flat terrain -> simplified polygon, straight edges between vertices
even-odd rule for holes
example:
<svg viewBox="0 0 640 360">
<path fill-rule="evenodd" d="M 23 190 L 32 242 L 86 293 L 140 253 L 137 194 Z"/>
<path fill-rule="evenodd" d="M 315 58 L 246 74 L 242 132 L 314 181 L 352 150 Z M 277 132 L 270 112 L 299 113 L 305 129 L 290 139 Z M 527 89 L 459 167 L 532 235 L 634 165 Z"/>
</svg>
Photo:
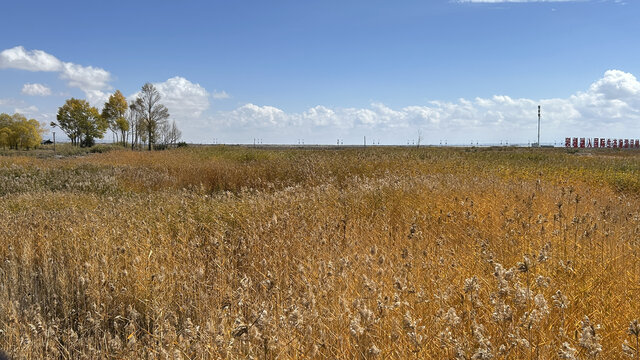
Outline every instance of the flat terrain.
<svg viewBox="0 0 640 360">
<path fill-rule="evenodd" d="M 82 358 L 287 359 L 310 358 L 617 359 L 637 353 L 638 328 L 629 323 L 640 317 L 640 152 L 605 150 L 585 152 L 556 149 L 479 148 L 455 149 L 427 148 L 267 149 L 217 146 L 146 152 L 116 150 L 90 154 L 69 151 L 55 158 L 50 150 L 4 154 L 0 160 L 0 347 L 15 358 Z"/>
</svg>

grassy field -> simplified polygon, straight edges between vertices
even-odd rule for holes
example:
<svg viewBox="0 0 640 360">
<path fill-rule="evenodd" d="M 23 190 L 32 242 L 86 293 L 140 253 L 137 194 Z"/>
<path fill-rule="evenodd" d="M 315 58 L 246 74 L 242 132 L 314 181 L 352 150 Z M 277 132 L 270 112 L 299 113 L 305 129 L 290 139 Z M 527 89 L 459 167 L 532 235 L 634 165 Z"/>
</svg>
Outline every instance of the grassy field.
<svg viewBox="0 0 640 360">
<path fill-rule="evenodd" d="M 541 359 L 620 359 L 638 355 L 640 304 L 640 152 L 608 150 L 577 152 L 560 149 L 470 148 L 262 149 L 218 146 L 147 152 L 116 150 L 94 153 L 68 151 L 54 157 L 51 151 L 4 153 L 0 160 L 0 348 L 16 358 L 296 359 L 300 358 Z"/>
</svg>

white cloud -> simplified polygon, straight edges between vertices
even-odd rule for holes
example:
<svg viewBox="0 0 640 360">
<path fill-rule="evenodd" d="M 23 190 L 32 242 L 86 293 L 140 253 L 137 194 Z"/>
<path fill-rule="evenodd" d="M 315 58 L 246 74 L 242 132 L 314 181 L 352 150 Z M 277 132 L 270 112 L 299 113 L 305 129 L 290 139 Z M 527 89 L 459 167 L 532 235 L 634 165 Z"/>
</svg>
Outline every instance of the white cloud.
<svg viewBox="0 0 640 360">
<path fill-rule="evenodd" d="M 600 94 L 605 98 L 610 100 L 616 99 L 637 101 L 640 94 L 640 84 L 634 75 L 617 70 L 608 70 L 605 74 L 603 78 L 597 81 L 590 86 L 589 93 Z"/>
<path fill-rule="evenodd" d="M 425 142 L 437 143 L 439 139 L 448 138 L 451 142 L 467 143 L 471 138 L 486 142 L 502 139 L 525 142 L 535 138 L 537 119 L 537 105 L 543 105 L 543 139 L 555 140 L 568 136 L 623 136 L 628 133 L 640 132 L 640 82 L 633 74 L 618 70 L 609 70 L 586 89 L 564 98 L 538 99 L 514 98 L 504 95 L 447 101 L 436 101 L 397 108 L 373 101 L 369 106 L 360 108 L 341 108 L 318 105 L 299 112 L 289 112 L 272 106 L 249 103 L 230 111 L 219 111 L 214 114 L 207 114 L 211 99 L 230 98 L 225 91 L 210 93 L 199 84 L 177 76 L 155 85 L 171 115 L 179 124 L 187 140 L 202 141 L 211 136 L 235 136 L 238 140 L 256 136 L 270 137 L 274 142 L 287 142 L 299 134 L 307 139 L 313 136 L 320 142 L 335 143 L 335 137 L 351 136 L 357 142 L 365 134 L 387 138 L 389 142 L 402 143 L 419 129 L 424 130 Z M 109 97 L 111 76 L 109 72 L 100 68 L 63 62 L 41 50 L 28 51 L 20 46 L 0 52 L 0 68 L 10 68 L 31 71 L 57 72 L 70 86 L 81 89 L 91 104 L 101 106 Z M 0 99 L 0 107 L 34 115 L 39 109 L 13 99 Z M 51 89 L 41 84 L 25 84 L 21 93 L 31 95 L 51 95 Z M 490 2 L 490 0 L 467 0 L 462 2 Z M 503 0 L 494 2 L 516 2 Z"/>
<path fill-rule="evenodd" d="M 51 89 L 45 85 L 36 83 L 32 84 L 26 83 L 28 84 L 24 84 L 21 93 L 26 95 L 37 96 L 47 96 L 51 95 Z"/>
<path fill-rule="evenodd" d="M 213 131 L 231 134 L 254 134 L 258 131 L 278 139 L 291 138 L 287 133 L 325 134 L 324 142 L 333 143 L 338 134 L 356 134 L 381 134 L 389 138 L 395 138 L 395 143 L 402 143 L 408 134 L 413 134 L 419 129 L 424 129 L 426 137 L 434 143 L 445 136 L 464 144 L 471 138 L 487 142 L 503 139 L 526 142 L 535 138 L 537 122 L 537 106 L 542 105 L 543 123 L 543 141 L 545 136 L 551 141 L 560 139 L 566 136 L 621 136 L 630 131 L 640 131 L 640 83 L 634 75 L 618 70 L 609 70 L 585 91 L 578 92 L 566 98 L 537 99 L 513 98 L 503 95 L 498 95 L 487 98 L 461 99 L 452 102 L 442 101 L 433 101 L 423 105 L 416 105 L 393 109 L 381 103 L 374 102 L 368 108 L 331 108 L 323 106 L 316 106 L 302 112 L 292 113 L 270 106 L 261 106 L 250 103 L 231 111 L 219 112 L 209 119 Z"/>
<path fill-rule="evenodd" d="M 178 125 L 181 129 L 189 128 L 193 128 L 202 124 L 201 114 L 208 109 L 210 105 L 209 99 L 211 95 L 205 88 L 182 77 L 177 76 L 160 83 L 152 83 L 158 91 L 161 97 L 160 102 L 168 108 L 170 115 L 170 121 L 175 120 Z M 129 102 L 133 102 L 139 95 L 139 91 L 127 97 Z"/>
<path fill-rule="evenodd" d="M 94 106 L 95 106 L 100 109 L 108 100 L 108 99 L 111 94 L 103 91 L 101 90 L 85 90 L 85 95 L 88 102 Z"/>
<path fill-rule="evenodd" d="M 212 95 L 213 98 L 216 99 L 229 99 L 230 97 L 230 96 L 226 91 L 222 91 L 218 92 L 219 91 L 214 91 Z"/>
<path fill-rule="evenodd" d="M 41 50 L 35 50 L 27 51 L 21 45 L 13 48 L 4 50 L 0 53 L 0 68 L 11 68 L 32 71 L 47 71 L 51 72 L 60 71 L 62 68 L 62 62 L 55 57 Z"/>
<path fill-rule="evenodd" d="M 341 121 L 338 115 L 335 111 L 326 107 L 320 105 L 309 109 L 302 114 L 302 118 L 305 123 L 311 123 L 316 126 L 337 127 L 343 127 L 344 125 Z"/>
<path fill-rule="evenodd" d="M 182 77 L 177 76 L 160 83 L 155 83 L 154 85 L 162 97 L 161 101 L 169 110 L 172 116 L 176 116 L 181 118 L 198 117 L 210 107 L 209 98 L 209 94 L 205 88 Z"/>
<path fill-rule="evenodd" d="M 295 114 L 287 114 L 283 111 L 277 108 L 270 106 L 260 106 L 249 103 L 232 111 L 225 113 L 223 122 L 230 127 L 271 128 L 275 127 L 280 128 L 292 125 L 295 125 L 295 120 L 298 116 Z"/>
<path fill-rule="evenodd" d="M 84 66 L 68 62 L 62 62 L 54 56 L 41 50 L 26 50 L 21 45 L 13 48 L 4 50 L 0 53 L 0 69 L 6 69 L 10 68 L 30 71 L 59 72 L 60 78 L 68 82 L 68 86 L 78 88 L 84 92 L 91 103 L 95 105 L 100 105 L 102 104 L 91 100 L 102 100 L 103 97 L 97 96 L 98 92 L 111 89 L 110 85 L 111 77 L 110 73 L 104 69 L 91 66 Z"/>
<path fill-rule="evenodd" d="M 109 89 L 111 88 L 109 84 L 111 77 L 110 73 L 103 69 L 90 66 L 82 66 L 68 62 L 64 62 L 60 77 L 65 80 L 68 80 L 68 84 L 69 86 L 78 88 L 84 91 Z"/>
</svg>

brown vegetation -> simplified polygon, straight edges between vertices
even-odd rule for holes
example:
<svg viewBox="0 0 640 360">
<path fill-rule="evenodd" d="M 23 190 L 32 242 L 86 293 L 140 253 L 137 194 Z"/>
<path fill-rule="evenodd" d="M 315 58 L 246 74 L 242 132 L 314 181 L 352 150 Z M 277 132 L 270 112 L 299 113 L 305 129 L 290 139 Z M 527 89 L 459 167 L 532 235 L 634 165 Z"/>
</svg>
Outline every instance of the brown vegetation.
<svg viewBox="0 0 640 360">
<path fill-rule="evenodd" d="M 66 158 L 0 157 L 0 347 L 16 358 L 224 358 L 287 359 L 301 358 L 616 359 L 637 353 L 639 298 L 640 165 L 637 153 L 604 151 L 585 156 L 560 150 L 428 149 L 267 150 L 210 146 L 149 153 L 120 151 Z"/>
</svg>

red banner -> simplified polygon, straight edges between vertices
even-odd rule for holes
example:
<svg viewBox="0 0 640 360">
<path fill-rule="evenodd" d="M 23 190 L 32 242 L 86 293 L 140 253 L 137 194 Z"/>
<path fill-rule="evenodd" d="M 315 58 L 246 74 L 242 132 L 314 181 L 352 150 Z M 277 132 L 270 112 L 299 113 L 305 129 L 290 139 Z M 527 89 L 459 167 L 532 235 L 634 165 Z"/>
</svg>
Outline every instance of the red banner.
<svg viewBox="0 0 640 360">
<path fill-rule="evenodd" d="M 636 139 L 596 138 L 589 138 L 565 137 L 565 147 L 568 148 L 621 148 L 628 149 L 632 148 L 636 149 L 640 149 L 640 139 Z"/>
</svg>

